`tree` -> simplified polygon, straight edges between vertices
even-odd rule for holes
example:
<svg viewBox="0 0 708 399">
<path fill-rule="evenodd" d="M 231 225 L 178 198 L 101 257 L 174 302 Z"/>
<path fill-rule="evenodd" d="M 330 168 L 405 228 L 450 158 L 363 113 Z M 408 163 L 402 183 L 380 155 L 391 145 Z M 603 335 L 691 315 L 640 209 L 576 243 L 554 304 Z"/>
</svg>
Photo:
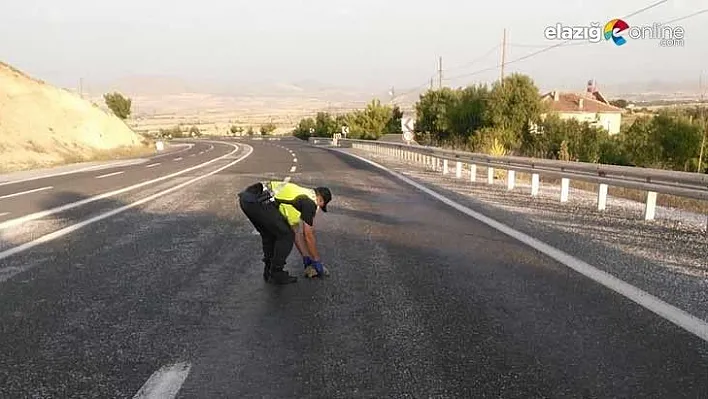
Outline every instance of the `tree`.
<svg viewBox="0 0 708 399">
<path fill-rule="evenodd" d="M 378 139 L 386 133 L 393 115 L 393 111 L 391 107 L 382 105 L 378 99 L 375 99 L 370 102 L 364 110 L 357 110 L 347 115 L 346 120 L 346 125 L 349 126 L 349 133 L 352 138 L 367 139 Z"/>
<path fill-rule="evenodd" d="M 189 131 L 189 135 L 192 137 L 201 137 L 202 135 L 198 127 L 193 125 L 190 129 Z"/>
<path fill-rule="evenodd" d="M 123 120 L 127 119 L 131 113 L 132 100 L 123 96 L 123 95 L 117 92 L 112 93 L 108 93 L 104 94 L 104 100 L 108 108 L 118 117 Z"/>
<path fill-rule="evenodd" d="M 267 135 L 273 133 L 276 129 L 277 127 L 272 123 L 266 123 L 268 124 L 264 124 L 260 127 L 260 131 L 261 135 Z"/>
<path fill-rule="evenodd" d="M 516 73 L 503 79 L 503 85 L 497 82 L 492 88 L 486 108 L 487 112 L 486 119 L 495 127 L 510 133 L 510 137 L 505 137 L 504 145 L 511 150 L 519 150 L 524 130 L 528 128 L 530 122 L 536 123 L 540 121 L 540 115 L 545 111 L 539 95 L 539 90 L 530 77 Z"/>
<path fill-rule="evenodd" d="M 393 107 L 391 112 L 391 116 L 387 125 L 385 129 L 385 134 L 402 134 L 402 127 L 401 125 L 402 121 L 403 113 L 397 105 Z"/>
<path fill-rule="evenodd" d="M 314 118 L 305 118 L 301 119 L 296 128 L 294 129 L 293 134 L 294 136 L 303 140 L 306 140 L 312 135 L 311 130 L 314 131 L 316 124 Z"/>
</svg>

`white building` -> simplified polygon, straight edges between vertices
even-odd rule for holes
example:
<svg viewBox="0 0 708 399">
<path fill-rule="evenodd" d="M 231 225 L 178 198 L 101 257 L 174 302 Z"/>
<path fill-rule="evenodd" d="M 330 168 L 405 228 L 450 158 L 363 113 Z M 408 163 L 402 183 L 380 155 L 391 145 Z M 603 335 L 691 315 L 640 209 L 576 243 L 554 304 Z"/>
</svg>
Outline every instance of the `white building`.
<svg viewBox="0 0 708 399">
<path fill-rule="evenodd" d="M 594 82 L 590 80 L 586 92 L 582 94 L 572 93 L 563 93 L 558 91 L 554 91 L 547 93 L 542 96 L 542 101 L 549 104 L 550 111 L 558 114 L 561 119 L 575 119 L 581 122 L 589 122 L 591 126 L 597 126 L 606 129 L 611 136 L 620 132 L 623 109 L 611 105 L 595 87 Z"/>
</svg>

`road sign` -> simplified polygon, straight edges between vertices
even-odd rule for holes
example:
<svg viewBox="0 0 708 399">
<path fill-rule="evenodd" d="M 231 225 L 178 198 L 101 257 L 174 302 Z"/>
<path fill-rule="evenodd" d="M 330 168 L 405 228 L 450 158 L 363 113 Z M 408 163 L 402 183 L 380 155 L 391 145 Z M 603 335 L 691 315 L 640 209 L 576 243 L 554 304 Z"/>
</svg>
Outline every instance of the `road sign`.
<svg viewBox="0 0 708 399">
<path fill-rule="evenodd" d="M 342 129 L 342 135 L 346 138 L 347 134 L 348 136 L 349 131 L 349 127 L 347 126 L 343 126 Z"/>
<path fill-rule="evenodd" d="M 409 117 L 405 117 L 401 119 L 401 120 L 403 136 L 404 140 L 408 142 L 413 141 L 414 137 L 414 120 Z"/>
</svg>

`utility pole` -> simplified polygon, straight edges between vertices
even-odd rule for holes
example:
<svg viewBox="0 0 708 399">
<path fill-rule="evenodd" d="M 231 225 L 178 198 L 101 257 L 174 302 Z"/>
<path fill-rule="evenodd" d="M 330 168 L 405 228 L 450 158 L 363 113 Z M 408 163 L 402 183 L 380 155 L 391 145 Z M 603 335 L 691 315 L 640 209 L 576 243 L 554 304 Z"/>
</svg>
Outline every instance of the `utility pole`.
<svg viewBox="0 0 708 399">
<path fill-rule="evenodd" d="M 395 89 L 392 85 L 390 92 L 391 100 L 391 104 L 393 105 L 395 97 Z"/>
<path fill-rule="evenodd" d="M 506 41 L 507 37 L 506 32 L 506 28 L 504 28 L 503 33 L 502 45 L 501 52 L 501 65 L 500 84 L 503 86 L 504 73 L 506 49 Z"/>
<path fill-rule="evenodd" d="M 439 80 L 439 88 L 442 89 L 442 58 L 440 55 L 439 60 L 438 76 Z"/>
<path fill-rule="evenodd" d="M 80 78 L 79 87 L 79 93 L 81 98 L 83 99 L 83 78 Z"/>
<path fill-rule="evenodd" d="M 434 86 L 434 78 L 431 77 L 430 82 L 430 90 L 433 90 Z"/>
<path fill-rule="evenodd" d="M 701 173 L 702 169 L 702 162 L 704 153 L 704 149 L 706 145 L 706 138 L 708 134 L 706 127 L 704 110 L 705 110 L 704 98 L 703 81 L 703 72 L 702 70 L 699 79 L 700 101 L 700 121 L 701 127 L 703 131 L 703 136 L 701 144 L 700 153 L 698 163 L 697 173 Z"/>
</svg>

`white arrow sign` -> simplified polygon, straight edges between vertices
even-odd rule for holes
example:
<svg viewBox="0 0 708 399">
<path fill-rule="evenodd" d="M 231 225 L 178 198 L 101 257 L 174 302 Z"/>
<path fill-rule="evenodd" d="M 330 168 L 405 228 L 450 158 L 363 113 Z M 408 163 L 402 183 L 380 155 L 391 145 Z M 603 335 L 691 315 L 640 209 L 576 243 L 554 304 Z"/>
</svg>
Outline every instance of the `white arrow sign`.
<svg viewBox="0 0 708 399">
<path fill-rule="evenodd" d="M 404 140 L 409 141 L 409 142 L 413 140 L 414 136 L 414 121 L 411 117 L 406 117 L 401 119 L 402 128 L 403 136 Z"/>
</svg>

